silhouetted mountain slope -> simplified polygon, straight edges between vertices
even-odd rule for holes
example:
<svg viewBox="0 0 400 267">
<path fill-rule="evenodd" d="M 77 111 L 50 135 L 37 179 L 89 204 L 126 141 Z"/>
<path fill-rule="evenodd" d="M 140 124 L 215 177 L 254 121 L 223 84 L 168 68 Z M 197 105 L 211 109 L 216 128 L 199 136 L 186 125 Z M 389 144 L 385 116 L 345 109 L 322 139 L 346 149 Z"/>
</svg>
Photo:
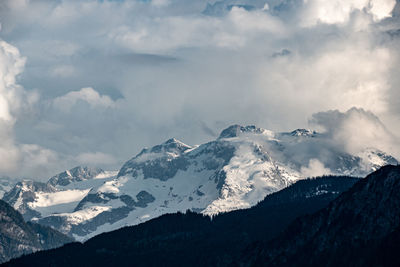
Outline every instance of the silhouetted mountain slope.
<svg viewBox="0 0 400 267">
<path fill-rule="evenodd" d="M 229 265 L 233 263 L 234 257 L 253 242 L 270 239 L 274 237 L 280 232 L 294 219 L 299 216 L 312 213 L 324 207 L 341 193 L 351 187 L 359 179 L 347 177 L 326 177 L 322 178 L 302 180 L 283 190 L 268 196 L 252 209 L 234 211 L 216 216 L 212 219 L 192 212 L 165 215 L 142 224 L 99 235 L 82 244 L 78 243 L 69 244 L 59 249 L 44 251 L 9 262 L 8 266 L 30 266 L 34 265 L 47 266 L 156 266 L 190 266 Z"/>
<path fill-rule="evenodd" d="M 50 228 L 31 223 L 26 223 L 20 213 L 13 209 L 10 205 L 5 202 L 0 200 L 0 262 L 6 261 L 14 257 L 17 257 L 23 254 L 30 253 L 44 249 L 49 249 L 61 246 L 66 243 L 72 242 L 72 239 Z"/>
<path fill-rule="evenodd" d="M 249 248 L 248 252 L 253 251 L 252 255 L 247 252 L 242 262 L 250 265 L 281 266 L 285 265 L 290 266 L 400 266 L 400 258 L 398 254 L 400 250 L 400 166 L 386 166 L 368 176 L 357 183 L 348 191 L 344 193 L 324 209 L 311 216 L 305 216 L 293 222 L 281 236 L 265 245 L 259 244 Z"/>
</svg>

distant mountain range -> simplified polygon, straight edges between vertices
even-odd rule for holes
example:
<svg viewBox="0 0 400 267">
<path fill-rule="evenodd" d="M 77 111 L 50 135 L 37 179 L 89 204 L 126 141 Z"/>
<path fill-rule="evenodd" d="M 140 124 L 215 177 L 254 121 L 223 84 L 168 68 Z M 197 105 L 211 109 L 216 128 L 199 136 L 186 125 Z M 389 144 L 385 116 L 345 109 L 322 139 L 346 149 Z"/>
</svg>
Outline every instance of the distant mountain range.
<svg viewBox="0 0 400 267">
<path fill-rule="evenodd" d="M 398 254 L 400 247 L 400 166 L 388 165 L 362 179 L 339 177 L 330 177 L 299 181 L 285 189 L 270 195 L 253 208 L 218 215 L 211 219 L 191 212 L 166 215 L 136 226 L 128 227 L 94 237 L 83 244 L 79 243 L 68 244 L 61 248 L 48 251 L 43 251 L 11 261 L 7 266 L 27 266 L 31 265 L 50 266 L 215 266 L 400 266 Z"/>
<path fill-rule="evenodd" d="M 189 210 L 212 216 L 221 213 L 254 206 L 267 195 L 280 190 L 304 178 L 325 174 L 363 176 L 387 164 L 398 164 L 397 160 L 384 152 L 373 148 L 367 148 L 357 154 L 349 154 L 340 149 L 325 134 L 305 129 L 299 129 L 291 132 L 277 133 L 253 126 L 233 125 L 222 131 L 219 137 L 215 140 L 199 146 L 189 146 L 175 139 L 171 139 L 149 149 L 144 149 L 137 155 L 123 165 L 119 172 L 111 172 L 83 167 L 78 167 L 53 177 L 46 183 L 24 181 L 16 184 L 14 188 L 5 194 L 3 199 L 23 214 L 24 218 L 54 228 L 78 240 L 85 240 L 98 234 L 130 225 L 135 225 L 167 213 L 183 212 Z"/>
</svg>

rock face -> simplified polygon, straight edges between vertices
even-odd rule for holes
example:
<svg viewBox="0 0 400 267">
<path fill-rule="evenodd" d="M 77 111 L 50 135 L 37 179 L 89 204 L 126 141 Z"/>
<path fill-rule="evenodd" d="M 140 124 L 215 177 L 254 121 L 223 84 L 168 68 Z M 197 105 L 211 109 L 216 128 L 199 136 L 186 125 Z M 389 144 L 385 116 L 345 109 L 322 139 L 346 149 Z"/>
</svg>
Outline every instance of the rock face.
<svg viewBox="0 0 400 267">
<path fill-rule="evenodd" d="M 189 146 L 173 138 L 161 144 L 142 151 L 124 164 L 115 177 L 103 175 L 101 170 L 73 169 L 53 177 L 39 190 L 23 190 L 29 185 L 20 185 L 18 190 L 5 194 L 5 199 L 24 214 L 25 218 L 54 228 L 79 240 L 85 240 L 100 233 L 117 229 L 127 225 L 134 225 L 167 213 L 190 210 L 212 216 L 224 212 L 252 207 L 267 195 L 280 190 L 301 179 L 327 174 L 362 176 L 386 164 L 397 164 L 396 159 L 376 149 L 368 148 L 356 155 L 347 153 L 335 146 L 329 136 L 310 130 L 300 129 L 285 133 L 277 133 L 254 126 L 233 125 L 222 131 L 219 137 L 215 140 L 199 146 Z"/>
<path fill-rule="evenodd" d="M 105 171 L 101 170 L 103 169 L 95 168 L 81 167 L 79 166 L 61 173 L 51 178 L 48 182 L 49 185 L 55 186 L 59 185 L 60 186 L 66 186 L 74 182 L 78 182 L 87 180 L 92 179 Z"/>
<path fill-rule="evenodd" d="M 61 246 L 66 243 L 72 242 L 72 239 L 48 227 L 43 226 L 31 223 L 26 223 L 21 215 L 5 202 L 0 200 L 0 263 L 4 262 L 12 258 L 25 254 L 31 253 L 39 250 L 55 248 Z"/>
<path fill-rule="evenodd" d="M 37 198 L 37 194 L 42 193 L 47 194 L 56 192 L 57 190 L 56 188 L 48 184 L 39 182 L 27 181 L 23 181 L 17 183 L 10 191 L 5 193 L 2 199 L 7 202 L 16 209 L 23 215 L 25 220 L 29 220 L 33 217 L 40 216 L 40 213 L 32 208 L 30 204 L 34 202 Z"/>
<path fill-rule="evenodd" d="M 258 266 L 262 265 L 269 266 L 360 266 L 399 266 L 400 262 L 397 251 L 400 247 L 400 166 L 385 166 L 359 182 L 353 187 L 335 200 L 326 208 L 311 216 L 303 217 L 292 223 L 283 235 L 267 245 L 257 246 L 253 255 L 256 261 L 246 261 Z"/>
</svg>

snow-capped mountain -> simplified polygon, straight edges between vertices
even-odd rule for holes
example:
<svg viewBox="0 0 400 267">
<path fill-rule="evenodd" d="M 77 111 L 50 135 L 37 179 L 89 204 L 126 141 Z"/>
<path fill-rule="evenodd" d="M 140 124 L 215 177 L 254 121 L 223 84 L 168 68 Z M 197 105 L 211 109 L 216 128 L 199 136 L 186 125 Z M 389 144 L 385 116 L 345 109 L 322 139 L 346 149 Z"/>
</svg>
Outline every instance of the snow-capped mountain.
<svg viewBox="0 0 400 267">
<path fill-rule="evenodd" d="M 61 173 L 49 179 L 47 183 L 28 181 L 19 182 L 8 192 L 3 195 L 3 200 L 7 202 L 22 214 L 25 220 L 30 220 L 38 218 L 42 218 L 55 213 L 69 213 L 73 212 L 78 203 L 83 199 L 92 188 L 100 185 L 106 181 L 115 177 L 117 172 L 104 171 L 100 169 L 84 167 L 79 166 Z"/>
<path fill-rule="evenodd" d="M 326 174 L 363 176 L 380 166 L 388 164 L 397 164 L 397 160 L 383 152 L 372 148 L 367 148 L 359 154 L 353 155 L 345 152 L 336 146 L 329 136 L 309 130 L 301 129 L 285 133 L 277 133 L 253 126 L 234 125 L 222 131 L 218 139 L 199 146 L 189 146 L 175 139 L 171 139 L 150 149 L 144 149 L 136 156 L 124 164 L 116 177 L 110 178 L 86 180 L 82 178 L 66 179 L 69 183 L 65 185 L 64 178 L 53 178 L 45 185 L 54 187 L 50 181 L 64 181 L 57 184 L 54 192 L 42 192 L 26 205 L 40 213 L 32 217 L 33 221 L 50 226 L 79 240 L 84 240 L 102 232 L 113 230 L 128 225 L 134 225 L 166 213 L 171 213 L 188 209 L 208 215 L 212 215 L 237 209 L 249 208 L 259 202 L 267 195 L 282 189 L 300 179 Z"/>
<path fill-rule="evenodd" d="M 68 184 L 89 180 L 95 178 L 100 178 L 105 177 L 107 176 L 103 170 L 98 168 L 93 168 L 83 167 L 79 166 L 61 173 L 51 178 L 48 182 L 48 184 L 55 186 L 60 186 L 64 187 L 70 185 Z"/>
</svg>

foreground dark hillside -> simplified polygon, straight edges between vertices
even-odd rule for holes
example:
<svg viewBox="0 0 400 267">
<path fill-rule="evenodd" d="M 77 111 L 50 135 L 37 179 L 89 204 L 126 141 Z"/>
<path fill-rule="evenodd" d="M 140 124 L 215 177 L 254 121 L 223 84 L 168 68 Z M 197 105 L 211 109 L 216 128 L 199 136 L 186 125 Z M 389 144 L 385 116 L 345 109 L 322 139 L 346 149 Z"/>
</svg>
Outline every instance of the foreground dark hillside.
<svg viewBox="0 0 400 267">
<path fill-rule="evenodd" d="M 273 266 L 400 266 L 400 166 L 386 166 L 368 176 L 360 181 L 354 186 L 335 200 L 326 208 L 311 216 L 305 216 L 293 222 L 287 230 L 278 238 L 266 244 L 259 244 L 249 247 L 242 260 L 243 265 Z"/>
<path fill-rule="evenodd" d="M 326 206 L 341 193 L 350 188 L 358 179 L 347 177 L 325 177 L 311 180 L 303 180 L 279 192 L 268 196 L 260 203 L 251 209 L 235 211 L 217 216 L 212 220 L 208 217 L 190 212 L 166 215 L 137 226 L 129 227 L 96 236 L 83 244 L 77 243 L 69 244 L 59 249 L 44 251 L 9 262 L 7 266 L 171 266 L 182 266 L 229 265 L 233 264 L 244 249 L 255 242 L 274 238 L 292 221 L 299 216 L 312 213 Z"/>
<path fill-rule="evenodd" d="M 0 199 L 0 262 L 4 262 L 12 258 L 31 253 L 39 250 L 48 249 L 59 247 L 66 243 L 72 242 L 72 239 L 48 227 L 47 227 L 32 223 L 26 223 L 20 213 L 15 210 L 8 204 Z"/>
</svg>

